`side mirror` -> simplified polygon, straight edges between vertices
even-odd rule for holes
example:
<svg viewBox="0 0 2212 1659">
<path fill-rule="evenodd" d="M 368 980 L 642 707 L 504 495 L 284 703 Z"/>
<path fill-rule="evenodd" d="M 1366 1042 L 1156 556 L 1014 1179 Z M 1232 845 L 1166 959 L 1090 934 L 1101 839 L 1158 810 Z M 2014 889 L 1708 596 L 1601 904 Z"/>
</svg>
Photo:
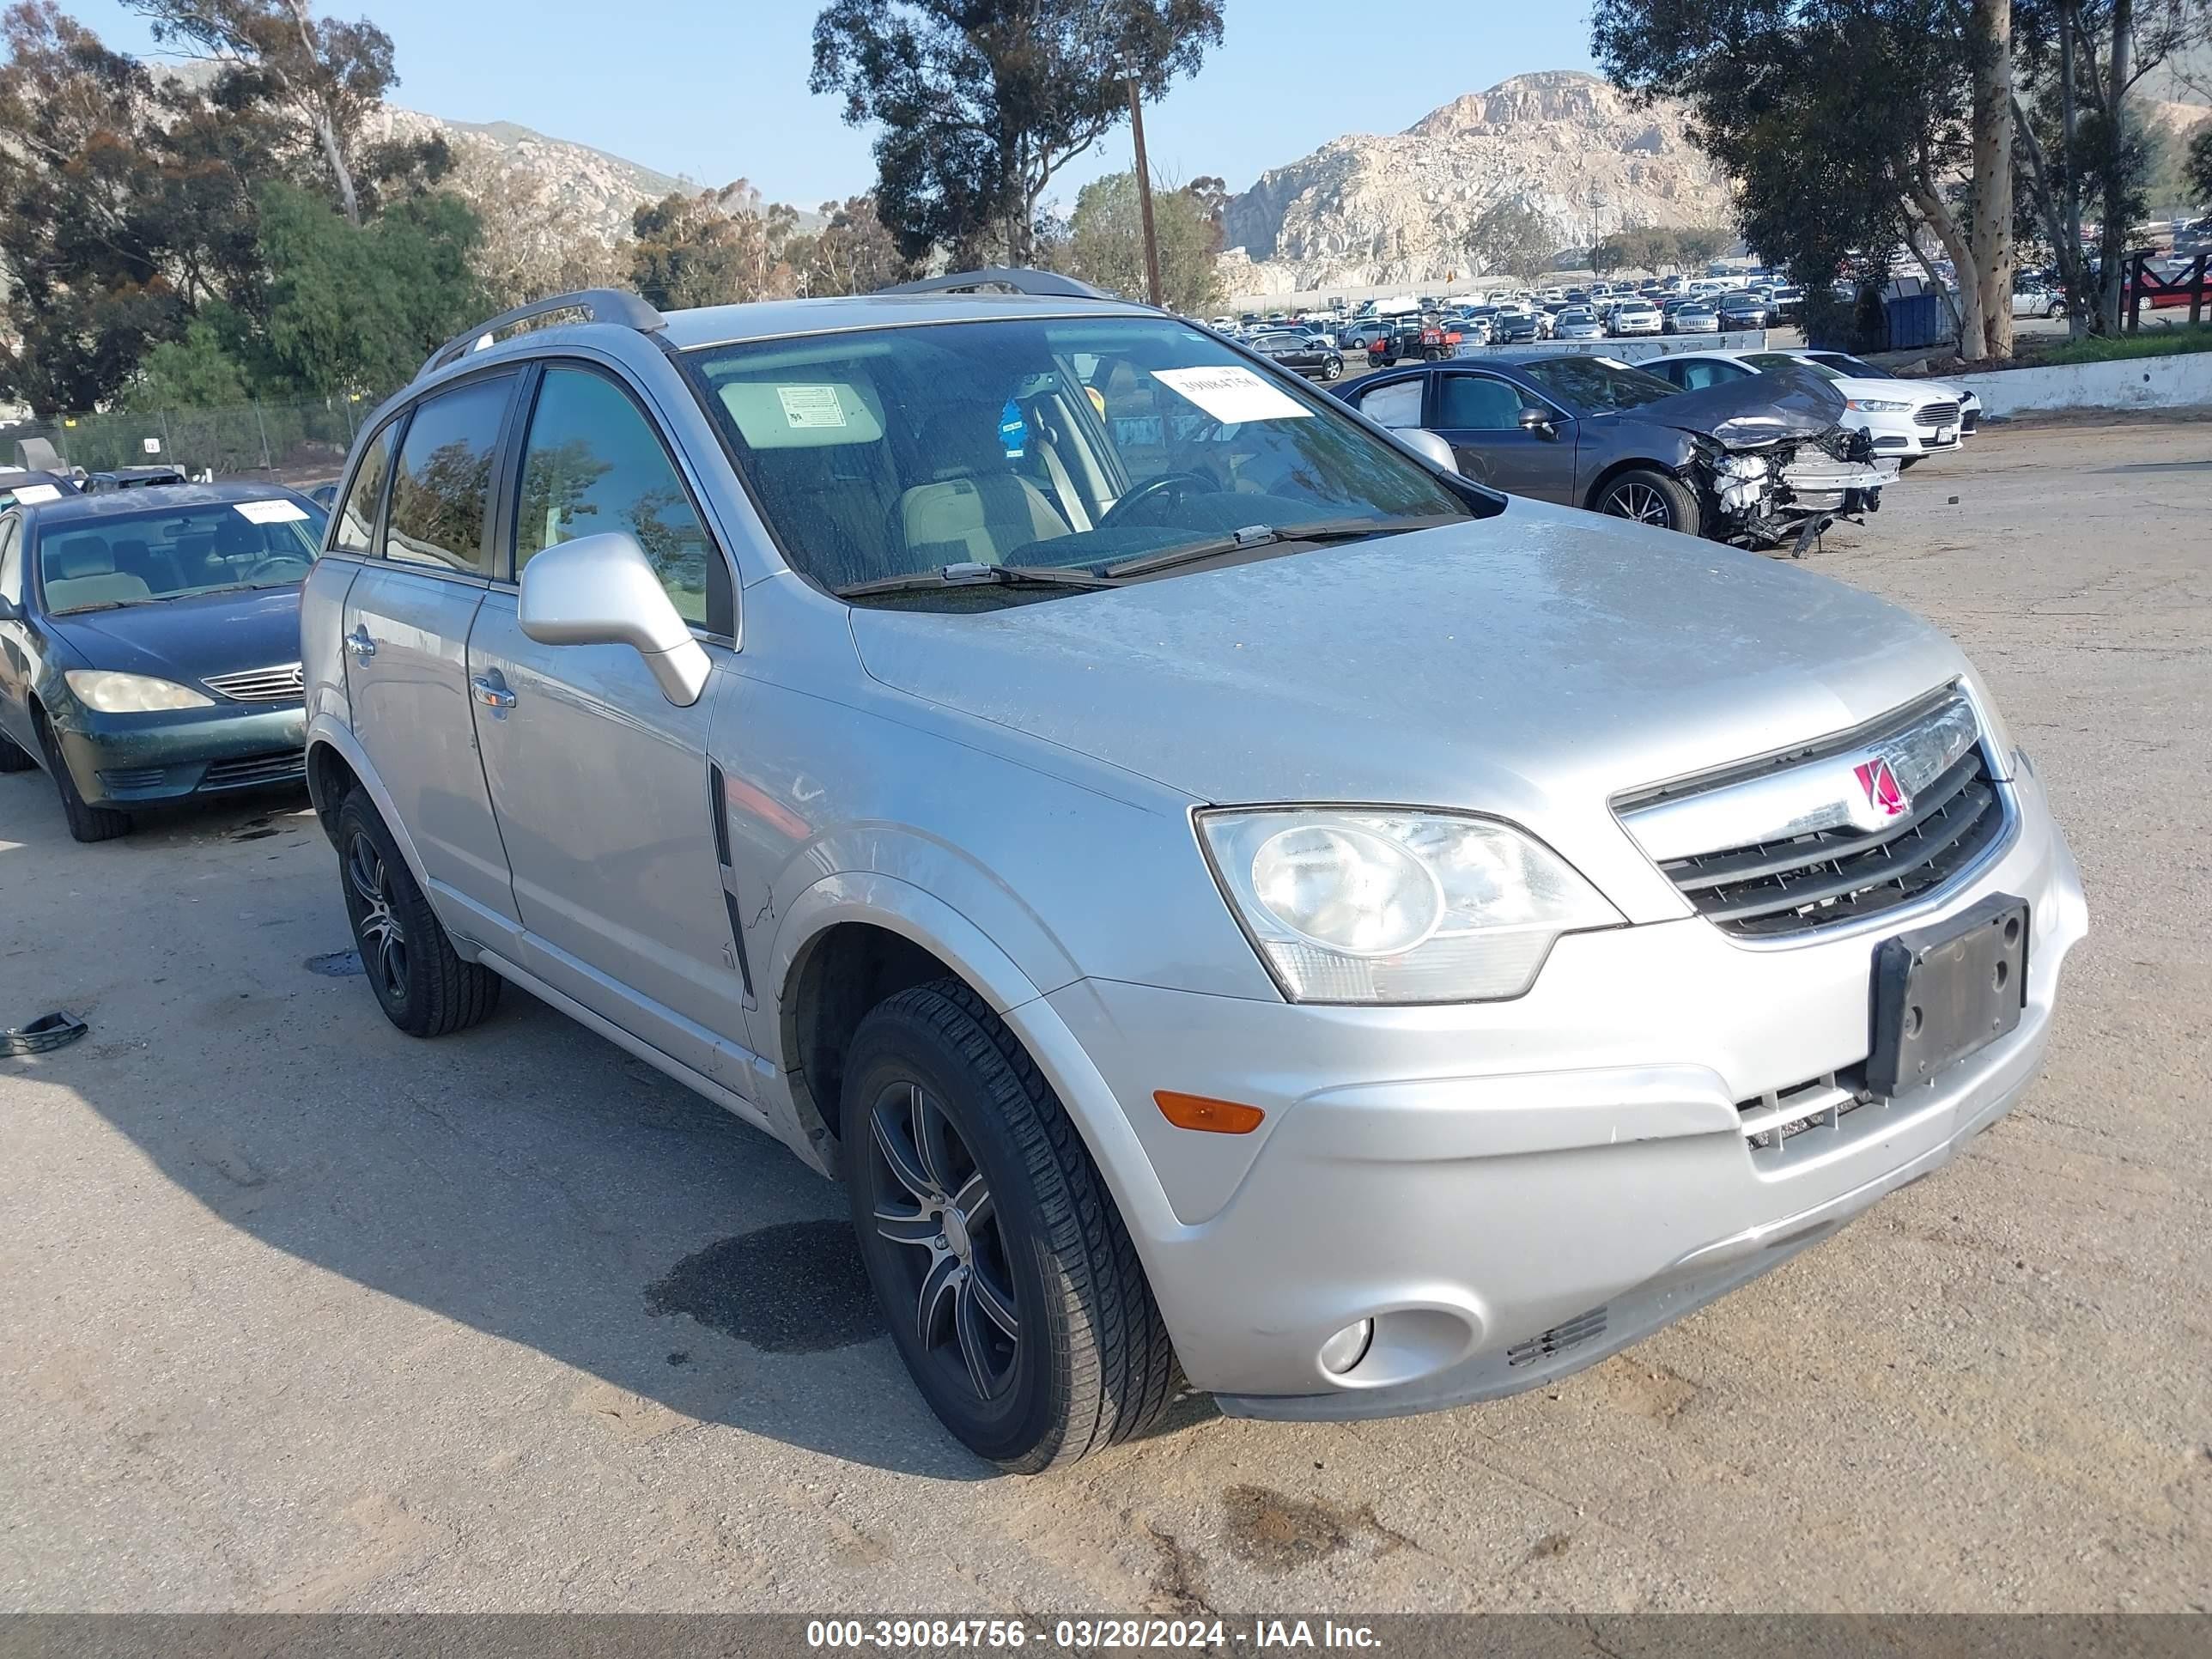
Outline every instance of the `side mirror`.
<svg viewBox="0 0 2212 1659">
<path fill-rule="evenodd" d="M 1443 471 L 1455 473 L 1459 471 L 1456 457 L 1449 443 L 1437 434 L 1425 428 L 1409 428 L 1399 429 L 1396 435 L 1409 447 Z"/>
<path fill-rule="evenodd" d="M 637 650 L 668 702 L 681 708 L 696 704 L 706 684 L 712 663 L 678 612 L 639 544 L 627 533 L 614 532 L 585 537 L 537 552 L 522 568 L 519 622 L 526 636 L 548 645 L 617 644 Z"/>
<path fill-rule="evenodd" d="M 19 619 L 20 613 L 15 601 L 0 596 L 0 621 L 11 621 Z"/>
<path fill-rule="evenodd" d="M 1547 437 L 1556 437 L 1556 428 L 1551 415 L 1544 408 L 1523 408 L 1518 418 L 1518 424 L 1521 428 Z"/>
</svg>

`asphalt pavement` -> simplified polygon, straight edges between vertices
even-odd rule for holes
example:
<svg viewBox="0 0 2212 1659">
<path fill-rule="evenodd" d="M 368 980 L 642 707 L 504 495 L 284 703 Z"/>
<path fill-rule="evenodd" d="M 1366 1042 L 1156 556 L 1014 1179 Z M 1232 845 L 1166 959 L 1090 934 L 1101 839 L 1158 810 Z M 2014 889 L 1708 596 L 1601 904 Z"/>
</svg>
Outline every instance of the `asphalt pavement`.
<svg viewBox="0 0 2212 1659">
<path fill-rule="evenodd" d="M 479 1030 L 426 1045 L 391 1030 L 349 966 L 333 854 L 296 798 L 186 814 L 100 847 L 72 844 L 40 774 L 0 778 L 0 1024 L 66 1006 L 92 1024 L 75 1047 L 0 1066 L 0 1608 L 876 1611 L 967 1613 L 1281 1609 L 2207 1609 L 2212 1600 L 2212 423 L 1995 429 L 1909 475 L 1867 528 L 1837 530 L 1808 562 L 1929 614 L 1973 653 L 2044 776 L 2086 873 L 2094 932 L 2069 963 L 2048 1074 L 2022 1105 L 1941 1175 L 1895 1195 L 1834 1241 L 1601 1366 L 1532 1395 L 1435 1416 L 1337 1427 L 1231 1422 L 1191 1401 L 1166 1433 L 1037 1480 L 1000 1479 L 943 1435 L 908 1383 L 863 1292 L 837 1194 L 764 1139 L 522 994 Z"/>
</svg>

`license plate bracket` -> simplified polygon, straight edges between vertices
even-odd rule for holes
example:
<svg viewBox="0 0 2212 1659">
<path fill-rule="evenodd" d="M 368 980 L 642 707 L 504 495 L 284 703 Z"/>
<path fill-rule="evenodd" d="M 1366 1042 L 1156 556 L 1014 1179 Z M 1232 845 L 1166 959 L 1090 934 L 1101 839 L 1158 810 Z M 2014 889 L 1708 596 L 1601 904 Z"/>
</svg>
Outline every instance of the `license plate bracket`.
<svg viewBox="0 0 2212 1659">
<path fill-rule="evenodd" d="M 1924 1081 L 2016 1029 L 2025 1010 L 2030 908 L 2023 898 L 1996 894 L 1946 922 L 1887 939 L 1876 948 L 1873 971 L 1871 1051 L 1867 1066 L 1867 1086 L 1877 1095 L 1892 1096 Z"/>
</svg>

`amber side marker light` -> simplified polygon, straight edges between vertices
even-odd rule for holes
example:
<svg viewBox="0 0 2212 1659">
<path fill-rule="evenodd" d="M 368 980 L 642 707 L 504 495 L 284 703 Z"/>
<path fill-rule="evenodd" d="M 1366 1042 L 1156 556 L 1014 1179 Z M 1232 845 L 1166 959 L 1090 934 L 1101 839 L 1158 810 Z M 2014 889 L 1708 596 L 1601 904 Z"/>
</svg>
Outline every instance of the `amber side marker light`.
<svg viewBox="0 0 2212 1659">
<path fill-rule="evenodd" d="M 1170 1123 L 1184 1129 L 1218 1133 L 1238 1134 L 1252 1132 L 1263 1121 L 1264 1111 L 1250 1105 L 1167 1091 L 1155 1091 L 1155 1103 Z"/>
</svg>

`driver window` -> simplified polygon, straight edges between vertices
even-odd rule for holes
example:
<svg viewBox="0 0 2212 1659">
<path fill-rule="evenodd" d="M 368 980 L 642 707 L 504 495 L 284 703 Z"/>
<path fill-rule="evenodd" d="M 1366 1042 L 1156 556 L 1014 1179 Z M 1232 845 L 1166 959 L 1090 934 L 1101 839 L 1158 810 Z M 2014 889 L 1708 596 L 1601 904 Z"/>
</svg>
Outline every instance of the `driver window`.
<svg viewBox="0 0 2212 1659">
<path fill-rule="evenodd" d="M 1377 423 L 1393 429 L 1415 428 L 1421 426 L 1423 380 L 1417 378 L 1379 387 L 1364 395 L 1358 404 L 1362 412 Z"/>
<path fill-rule="evenodd" d="M 1502 381 L 1481 375 L 1454 374 L 1444 377 L 1441 387 L 1439 426 L 1445 430 L 1502 431 L 1517 428 L 1522 408 L 1528 406 L 1517 389 Z"/>
</svg>

